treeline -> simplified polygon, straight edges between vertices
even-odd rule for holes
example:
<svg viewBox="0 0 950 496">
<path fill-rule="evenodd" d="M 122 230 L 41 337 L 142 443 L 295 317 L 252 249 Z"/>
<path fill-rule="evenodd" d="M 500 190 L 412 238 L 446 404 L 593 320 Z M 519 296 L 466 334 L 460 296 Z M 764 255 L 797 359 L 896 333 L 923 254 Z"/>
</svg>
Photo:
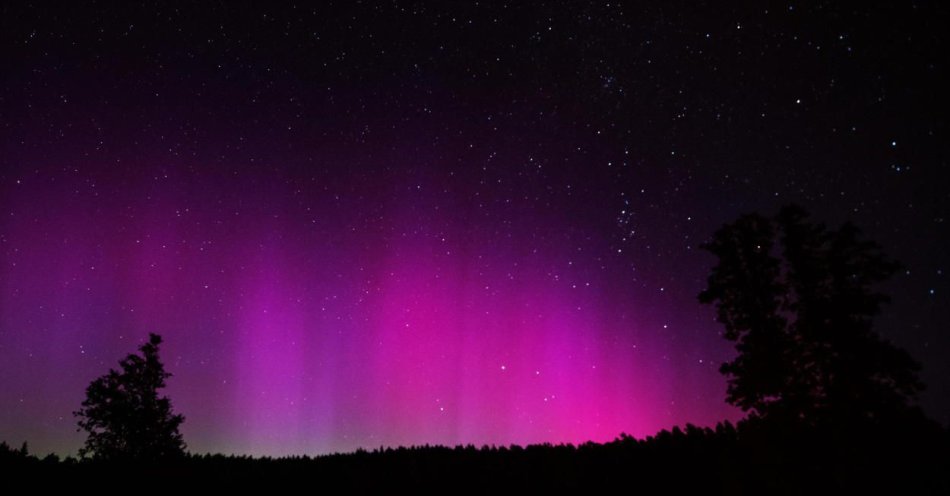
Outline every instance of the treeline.
<svg viewBox="0 0 950 496">
<path fill-rule="evenodd" d="M 100 484 L 134 479 L 169 488 L 186 481 L 236 487 L 262 482 L 358 492 L 379 492 L 397 489 L 463 492 L 492 492 L 512 490 L 586 491 L 619 488 L 653 492 L 688 491 L 706 494 L 817 494 L 843 491 L 849 494 L 950 494 L 947 471 L 950 466 L 950 437 L 947 430 L 921 417 L 899 424 L 798 429 L 752 420 L 739 423 L 738 427 L 722 422 L 712 429 L 688 425 L 639 440 L 624 434 L 608 443 L 513 446 L 421 446 L 378 449 L 312 457 L 298 456 L 281 458 L 190 454 L 176 461 L 137 464 L 32 456 L 26 449 L 0 445 L 0 462 L 6 474 L 29 478 L 40 483 L 52 481 Z"/>
</svg>

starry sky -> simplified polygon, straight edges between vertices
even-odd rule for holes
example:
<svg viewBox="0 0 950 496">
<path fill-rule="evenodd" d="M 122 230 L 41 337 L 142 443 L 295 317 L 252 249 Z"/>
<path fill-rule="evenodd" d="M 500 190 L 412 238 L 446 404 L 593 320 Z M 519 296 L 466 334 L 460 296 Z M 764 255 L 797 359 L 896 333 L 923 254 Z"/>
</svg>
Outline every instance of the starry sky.
<svg viewBox="0 0 950 496">
<path fill-rule="evenodd" d="M 717 368 L 734 353 L 709 309 L 696 301 L 714 259 L 697 247 L 720 225 L 746 212 L 770 213 L 793 201 L 832 225 L 851 219 L 905 267 L 884 289 L 894 296 L 876 329 L 924 363 L 922 407 L 942 423 L 950 422 L 948 213 L 945 7 L 938 2 L 753 2 L 744 8 L 713 2 L 396 2 L 265 5 L 210 1 L 196 6 L 127 2 L 59 7 L 3 3 L 0 13 L 0 439 L 41 452 L 75 453 L 82 441 L 73 417 L 88 384 L 155 332 L 166 338 L 161 353 L 171 377 L 166 392 L 186 419 L 181 429 L 192 452 L 315 454 L 391 445 L 608 441 L 623 432 L 642 437 L 685 422 L 705 425 L 742 416 L 724 402 L 725 382 Z"/>
</svg>

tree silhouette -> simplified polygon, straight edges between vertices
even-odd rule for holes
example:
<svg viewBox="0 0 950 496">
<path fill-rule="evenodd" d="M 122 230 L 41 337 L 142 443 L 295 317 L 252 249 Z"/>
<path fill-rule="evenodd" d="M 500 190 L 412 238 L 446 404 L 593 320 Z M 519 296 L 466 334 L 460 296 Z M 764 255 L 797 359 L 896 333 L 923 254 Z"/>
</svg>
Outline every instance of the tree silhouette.
<svg viewBox="0 0 950 496">
<path fill-rule="evenodd" d="M 74 412 L 81 430 L 87 431 L 88 435 L 84 447 L 80 449 L 80 456 L 98 459 L 134 461 L 151 461 L 178 457 L 184 454 L 185 445 L 178 429 L 184 419 L 182 415 L 173 414 L 170 399 L 158 396 L 158 389 L 165 387 L 165 380 L 172 375 L 165 371 L 157 353 L 163 338 L 150 332 L 148 342 L 140 346 L 141 355 L 130 354 L 120 362 L 121 371 L 111 370 L 106 374 L 94 380 L 86 389 L 86 398 L 78 411 Z"/>
<path fill-rule="evenodd" d="M 756 416 L 810 423 L 833 421 L 879 420 L 885 416 L 900 413 L 923 387 L 916 374 L 920 367 L 907 353 L 881 338 L 872 329 L 872 319 L 889 298 L 872 287 L 893 275 L 900 265 L 885 256 L 876 243 L 861 239 L 859 231 L 848 222 L 836 230 L 808 220 L 808 214 L 798 206 L 785 206 L 774 219 L 751 213 L 717 230 L 711 242 L 701 246 L 719 259 L 698 299 L 716 305 L 718 321 L 725 326 L 724 337 L 735 342 L 738 355 L 719 370 L 728 377 L 727 401 Z"/>
</svg>

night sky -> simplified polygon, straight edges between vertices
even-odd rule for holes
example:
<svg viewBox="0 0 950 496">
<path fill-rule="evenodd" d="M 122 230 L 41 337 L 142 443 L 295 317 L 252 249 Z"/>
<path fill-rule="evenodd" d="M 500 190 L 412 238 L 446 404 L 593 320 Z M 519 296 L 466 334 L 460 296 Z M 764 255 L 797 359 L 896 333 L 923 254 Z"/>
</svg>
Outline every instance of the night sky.
<svg viewBox="0 0 950 496">
<path fill-rule="evenodd" d="M 0 439 L 41 452 L 75 453 L 83 440 L 73 417 L 88 384 L 155 332 L 166 338 L 161 353 L 171 377 L 166 392 L 186 419 L 181 430 L 192 452 L 312 454 L 392 445 L 608 441 L 623 432 L 642 437 L 687 422 L 706 426 L 742 415 L 725 403 L 725 382 L 717 367 L 734 354 L 710 308 L 696 300 L 715 259 L 697 247 L 720 225 L 750 211 L 772 214 L 783 204 L 796 202 L 832 225 L 851 219 L 905 267 L 884 289 L 894 296 L 875 328 L 923 362 L 924 408 L 941 423 L 950 423 L 948 173 L 946 9 L 937 2 L 802 2 L 750 2 L 750 9 L 704 2 L 588 3 L 343 2 L 278 7 L 220 2 L 176 9 L 158 2 L 76 5 L 64 11 L 6 1 L 0 8 Z"/>
</svg>

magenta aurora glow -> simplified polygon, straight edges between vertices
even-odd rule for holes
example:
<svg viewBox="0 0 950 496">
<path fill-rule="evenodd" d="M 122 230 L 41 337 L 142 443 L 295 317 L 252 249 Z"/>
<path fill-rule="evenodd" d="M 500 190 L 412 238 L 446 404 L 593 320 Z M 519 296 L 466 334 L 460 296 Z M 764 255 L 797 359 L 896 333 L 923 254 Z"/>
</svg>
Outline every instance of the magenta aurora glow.
<svg viewBox="0 0 950 496">
<path fill-rule="evenodd" d="M 493 195 L 473 194 L 436 167 L 403 181 L 372 180 L 369 174 L 337 175 L 333 191 L 318 176 L 278 180 L 253 173 L 196 173 L 158 166 L 116 175 L 114 169 L 71 163 L 54 182 L 26 173 L 6 190 L 1 310 L 4 348 L 21 352 L 1 364 L 7 424 L 32 425 L 23 431 L 38 449 L 71 450 L 79 443 L 69 411 L 80 401 L 84 386 L 154 330 L 166 336 L 164 355 L 173 374 L 167 392 L 187 419 L 183 430 L 193 450 L 269 454 L 316 453 L 383 445 L 605 441 L 625 432 L 642 436 L 679 422 L 709 423 L 731 416 L 718 394 L 690 395 L 692 388 L 722 390 L 714 356 L 693 360 L 669 328 L 696 324 L 661 308 L 663 290 L 642 291 L 630 274 L 606 269 L 623 255 L 581 229 L 562 231 L 559 216 Z M 159 186 L 165 180 L 188 185 L 171 193 Z M 358 206 L 375 198 L 387 199 L 368 212 Z M 315 194 L 301 194 L 300 187 L 317 189 Z"/>
</svg>

